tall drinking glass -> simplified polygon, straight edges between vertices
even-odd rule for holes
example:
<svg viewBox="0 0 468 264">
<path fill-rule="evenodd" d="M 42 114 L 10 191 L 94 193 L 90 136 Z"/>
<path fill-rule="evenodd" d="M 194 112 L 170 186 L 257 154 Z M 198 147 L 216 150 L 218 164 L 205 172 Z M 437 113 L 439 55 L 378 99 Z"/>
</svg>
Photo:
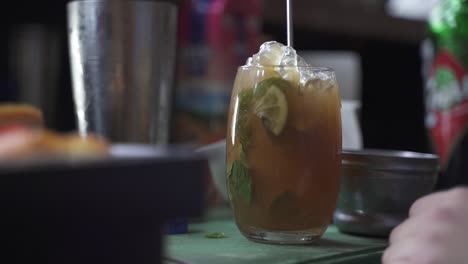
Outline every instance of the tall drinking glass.
<svg viewBox="0 0 468 264">
<path fill-rule="evenodd" d="M 227 148 L 227 185 L 230 201 L 238 228 L 247 238 L 259 242 L 282 244 L 303 244 L 312 242 L 321 237 L 332 218 L 338 195 L 341 164 L 341 130 L 340 99 L 338 86 L 333 69 L 305 66 L 243 66 L 238 69 L 231 97 L 226 144 Z"/>
</svg>

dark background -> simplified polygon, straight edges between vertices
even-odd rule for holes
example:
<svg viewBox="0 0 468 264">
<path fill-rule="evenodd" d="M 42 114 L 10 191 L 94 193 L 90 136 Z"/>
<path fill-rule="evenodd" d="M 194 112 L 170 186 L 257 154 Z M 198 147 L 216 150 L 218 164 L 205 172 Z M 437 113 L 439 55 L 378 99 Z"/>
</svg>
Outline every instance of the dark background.
<svg viewBox="0 0 468 264">
<path fill-rule="evenodd" d="M 8 8 L 3 8 L 7 19 L 6 28 L 6 39 L 1 42 L 1 58 L 2 66 L 1 71 L 2 85 L 0 95 L 0 100 L 5 101 L 16 101 L 18 98 L 17 89 L 17 81 L 12 73 L 11 63 L 11 41 L 14 35 L 22 25 L 26 25 L 37 24 L 42 26 L 48 31 L 57 36 L 60 45 L 56 52 L 59 53 L 59 63 L 60 67 L 54 85 L 57 85 L 57 101 L 60 106 L 60 111 L 56 111 L 53 117 L 54 120 L 49 120 L 50 124 L 56 129 L 62 131 L 69 131 L 75 129 L 75 122 L 73 110 L 73 104 L 71 92 L 71 88 L 70 73 L 68 65 L 69 61 L 67 48 L 66 11 L 66 0 L 56 0 L 52 1 L 16 1 L 10 2 Z"/>
<path fill-rule="evenodd" d="M 370 34 L 358 34 L 354 32 L 322 30 L 307 26 L 303 23 L 295 28 L 295 49 L 342 50 L 351 50 L 360 54 L 362 62 L 362 98 L 361 121 L 365 147 L 374 148 L 401 149 L 427 152 L 430 151 L 424 128 L 423 85 L 421 73 L 420 43 L 418 39 L 409 41 L 390 36 L 384 38 Z M 50 126 L 61 131 L 69 131 L 75 129 L 75 120 L 73 112 L 73 107 L 67 46 L 66 25 L 66 0 L 60 1 L 20 1 L 10 2 L 9 7 L 4 9 L 6 20 L 6 38 L 1 43 L 1 50 L 0 101 L 17 101 L 16 87 L 17 81 L 11 73 L 11 40 L 20 25 L 29 24 L 39 24 L 43 26 L 58 38 L 59 47 L 55 50 L 59 55 L 59 71 L 55 83 L 57 90 L 57 110 L 49 122 Z M 262 24 L 263 33 L 270 35 L 279 41 L 285 42 L 283 23 L 275 23 L 268 19 Z M 269 8 L 282 8 L 269 6 Z M 344 18 L 335 17 L 339 20 Z"/>
</svg>

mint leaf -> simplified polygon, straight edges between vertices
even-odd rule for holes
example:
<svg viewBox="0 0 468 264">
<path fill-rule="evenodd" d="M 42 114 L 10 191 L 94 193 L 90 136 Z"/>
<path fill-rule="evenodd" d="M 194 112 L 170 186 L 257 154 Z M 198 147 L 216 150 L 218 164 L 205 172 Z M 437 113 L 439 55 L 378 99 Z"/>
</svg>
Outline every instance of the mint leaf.
<svg viewBox="0 0 468 264">
<path fill-rule="evenodd" d="M 238 93 L 239 102 L 238 111 L 243 112 L 247 112 L 249 109 L 252 103 L 253 95 L 253 90 L 251 89 L 245 89 Z"/>
<path fill-rule="evenodd" d="M 237 122 L 236 129 L 240 144 L 241 144 L 243 149 L 245 150 L 249 149 L 251 142 L 252 131 L 248 123 L 248 120 L 240 118 Z"/>
<path fill-rule="evenodd" d="M 232 166 L 231 172 L 228 178 L 228 190 L 233 200 L 237 200 L 240 199 L 244 201 L 250 205 L 252 193 L 252 184 L 248 169 L 244 163 L 239 160 L 235 160 Z"/>
<path fill-rule="evenodd" d="M 248 149 L 250 145 L 250 139 L 252 134 L 251 129 L 249 125 L 248 115 L 252 104 L 253 96 L 253 89 L 247 89 L 240 92 L 238 96 L 239 102 L 238 109 L 236 109 L 237 113 L 236 128 L 236 133 L 238 136 L 240 142 L 244 149 Z"/>
<path fill-rule="evenodd" d="M 206 233 L 204 236 L 207 238 L 214 238 L 216 239 L 221 238 L 225 238 L 225 237 L 224 233 L 220 232 L 214 232 L 212 233 Z"/>
</svg>

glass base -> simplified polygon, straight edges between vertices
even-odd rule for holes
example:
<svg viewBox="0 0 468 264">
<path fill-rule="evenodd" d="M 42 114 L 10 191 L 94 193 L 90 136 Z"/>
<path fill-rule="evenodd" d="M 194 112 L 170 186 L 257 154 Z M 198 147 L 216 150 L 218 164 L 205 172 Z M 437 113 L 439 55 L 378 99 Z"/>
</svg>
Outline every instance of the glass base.
<svg viewBox="0 0 468 264">
<path fill-rule="evenodd" d="M 305 244 L 309 244 L 314 242 L 320 239 L 323 233 L 322 230 L 313 229 L 296 231 L 274 231 L 251 227 L 246 229 L 241 230 L 241 233 L 250 240 L 257 242 L 271 244 L 296 245 Z"/>
</svg>

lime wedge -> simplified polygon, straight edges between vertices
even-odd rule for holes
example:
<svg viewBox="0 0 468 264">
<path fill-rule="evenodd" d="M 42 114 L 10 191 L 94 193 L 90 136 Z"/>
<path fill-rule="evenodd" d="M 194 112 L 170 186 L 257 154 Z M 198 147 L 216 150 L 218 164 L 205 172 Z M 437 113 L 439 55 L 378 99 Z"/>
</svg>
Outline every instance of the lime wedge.
<svg viewBox="0 0 468 264">
<path fill-rule="evenodd" d="M 259 98 L 260 98 L 264 96 L 270 87 L 275 86 L 280 89 L 283 93 L 287 93 L 286 92 L 292 85 L 289 81 L 284 79 L 280 77 L 272 77 L 259 82 L 254 88 L 254 97 L 258 102 Z"/>
<path fill-rule="evenodd" d="M 270 78 L 259 83 L 254 92 L 255 99 L 254 112 L 262 121 L 266 128 L 275 135 L 279 135 L 283 130 L 286 123 L 288 112 L 288 106 L 285 91 L 290 86 L 289 82 L 279 78 Z"/>
</svg>

